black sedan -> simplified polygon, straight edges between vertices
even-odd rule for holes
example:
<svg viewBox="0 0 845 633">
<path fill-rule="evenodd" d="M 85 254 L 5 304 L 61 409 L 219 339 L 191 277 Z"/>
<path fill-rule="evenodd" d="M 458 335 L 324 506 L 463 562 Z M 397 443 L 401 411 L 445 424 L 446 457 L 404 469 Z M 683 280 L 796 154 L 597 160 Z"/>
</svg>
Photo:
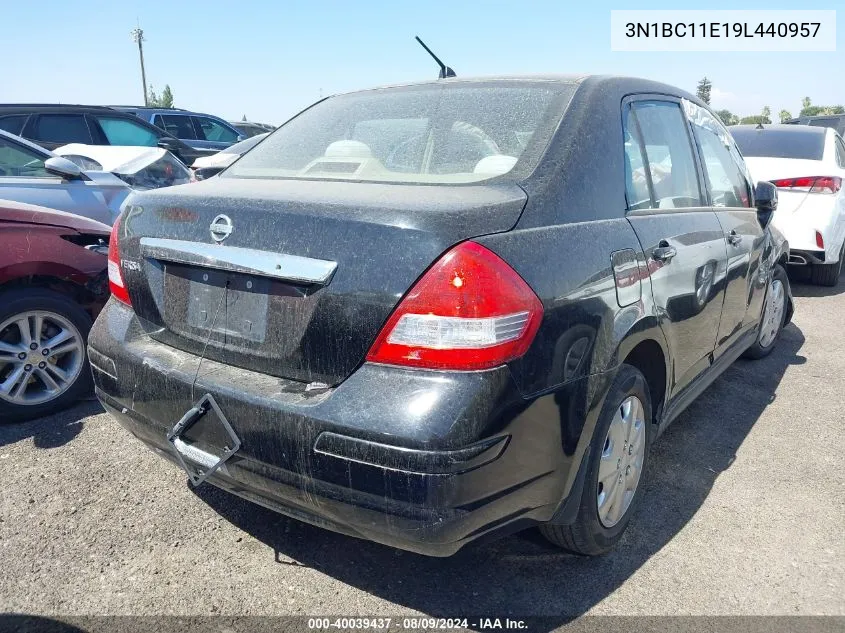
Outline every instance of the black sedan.
<svg viewBox="0 0 845 633">
<path fill-rule="evenodd" d="M 109 270 L 113 296 L 94 325 L 88 346 L 97 393 L 107 410 L 138 438 L 184 468 L 195 486 L 205 481 L 290 516 L 345 533 L 426 554 L 448 556 L 470 541 L 538 525 L 550 540 L 579 554 L 602 554 L 618 541 L 635 511 L 652 440 L 738 356 L 763 357 L 773 349 L 793 307 L 783 265 L 789 252 L 766 230 L 778 200 L 769 182 L 754 187 L 732 138 L 706 105 L 680 89 L 628 77 L 561 77 L 452 79 L 358 92 L 325 99 L 293 119 L 217 177 L 200 183 L 134 194 L 112 233 Z"/>
</svg>

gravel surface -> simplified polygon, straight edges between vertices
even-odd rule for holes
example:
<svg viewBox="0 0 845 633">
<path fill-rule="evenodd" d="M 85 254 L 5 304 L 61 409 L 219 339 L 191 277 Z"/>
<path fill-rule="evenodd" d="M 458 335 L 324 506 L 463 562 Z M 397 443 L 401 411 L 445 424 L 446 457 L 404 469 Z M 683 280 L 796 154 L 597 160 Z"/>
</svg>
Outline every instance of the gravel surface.
<svg viewBox="0 0 845 633">
<path fill-rule="evenodd" d="M 34 423 L 0 427 L 0 569 L 0 611 L 48 615 L 120 614 L 391 615 L 414 613 L 448 617 L 484 613 L 570 617 L 581 614 L 845 614 L 845 541 L 842 530 L 845 513 L 845 436 L 841 418 L 845 381 L 845 277 L 834 290 L 793 283 L 797 313 L 772 356 L 762 361 L 737 361 L 657 442 L 640 512 L 617 550 L 601 559 L 574 559 L 547 546 L 534 529 L 485 546 L 470 546 L 450 559 L 430 559 L 346 537 L 290 520 L 205 485 L 195 491 L 187 487 L 183 473 L 146 449 L 91 402 Z"/>
</svg>

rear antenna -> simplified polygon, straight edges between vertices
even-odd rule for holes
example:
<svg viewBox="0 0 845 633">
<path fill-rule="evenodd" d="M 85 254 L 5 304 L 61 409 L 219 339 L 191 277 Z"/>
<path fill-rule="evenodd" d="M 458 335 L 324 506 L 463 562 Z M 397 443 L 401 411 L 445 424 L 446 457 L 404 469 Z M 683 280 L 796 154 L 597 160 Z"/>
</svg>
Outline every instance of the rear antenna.
<svg viewBox="0 0 845 633">
<path fill-rule="evenodd" d="M 761 121 L 758 121 L 758 123 L 755 129 L 759 130 L 763 130 L 764 128 L 764 127 Z"/>
<path fill-rule="evenodd" d="M 456 77 L 455 71 L 451 68 L 445 65 L 417 35 L 415 38 L 419 44 L 423 47 L 436 62 L 440 66 L 440 70 L 438 78 L 443 79 L 443 78 Z"/>
</svg>

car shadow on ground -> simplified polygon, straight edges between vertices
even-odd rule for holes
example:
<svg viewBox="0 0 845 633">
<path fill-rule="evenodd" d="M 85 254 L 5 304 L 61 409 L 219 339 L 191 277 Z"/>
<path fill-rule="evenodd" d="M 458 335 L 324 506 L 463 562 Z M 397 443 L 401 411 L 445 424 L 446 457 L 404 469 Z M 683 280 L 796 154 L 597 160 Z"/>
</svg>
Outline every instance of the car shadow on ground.
<svg viewBox="0 0 845 633">
<path fill-rule="evenodd" d="M 84 419 L 89 416 L 104 412 L 102 406 L 95 400 L 84 400 L 68 410 L 27 422 L 11 424 L 0 424 L 0 446 L 9 445 L 31 437 L 36 448 L 56 448 L 70 442 L 81 432 Z"/>
<path fill-rule="evenodd" d="M 402 607 L 441 617 L 476 615 L 549 616 L 548 627 L 552 629 L 585 612 L 609 595 L 676 535 L 695 514 L 708 495 L 717 477 L 734 463 L 736 453 L 760 415 L 776 397 L 776 391 L 788 366 L 806 361 L 799 353 L 805 340 L 801 330 L 789 324 L 773 354 L 761 361 L 737 361 L 654 444 L 652 463 L 639 512 L 618 548 L 604 557 L 588 559 L 568 555 L 545 543 L 535 528 L 487 545 L 470 545 L 449 559 L 429 558 L 350 538 L 289 519 L 205 484 L 194 492 L 224 517 L 274 550 L 276 563 L 307 566 Z"/>
<path fill-rule="evenodd" d="M 792 293 L 794 297 L 822 297 L 833 296 L 845 292 L 845 274 L 841 275 L 836 286 L 830 287 L 811 284 L 809 267 L 790 267 L 788 271 Z"/>
</svg>

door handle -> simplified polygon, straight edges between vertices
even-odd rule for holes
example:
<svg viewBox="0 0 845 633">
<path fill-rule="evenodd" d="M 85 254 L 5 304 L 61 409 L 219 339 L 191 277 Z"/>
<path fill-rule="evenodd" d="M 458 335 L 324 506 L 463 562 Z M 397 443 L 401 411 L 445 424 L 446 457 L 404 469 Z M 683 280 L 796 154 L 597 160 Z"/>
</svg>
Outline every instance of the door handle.
<svg viewBox="0 0 845 633">
<path fill-rule="evenodd" d="M 735 246 L 740 244 L 742 241 L 742 235 L 737 234 L 735 230 L 733 230 L 727 235 L 727 239 L 729 243 Z"/>
<path fill-rule="evenodd" d="M 672 246 L 665 240 L 661 240 L 658 245 L 658 247 L 653 250 L 652 257 L 655 261 L 659 261 L 667 263 L 677 254 L 676 248 Z"/>
</svg>

